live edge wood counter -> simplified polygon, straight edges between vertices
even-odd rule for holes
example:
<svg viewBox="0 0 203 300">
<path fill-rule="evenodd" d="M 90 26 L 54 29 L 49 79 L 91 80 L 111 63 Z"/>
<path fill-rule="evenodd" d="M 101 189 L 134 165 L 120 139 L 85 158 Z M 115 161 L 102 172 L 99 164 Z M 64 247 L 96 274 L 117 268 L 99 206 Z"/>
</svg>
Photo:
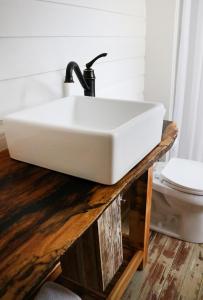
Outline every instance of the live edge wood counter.
<svg viewBox="0 0 203 300">
<path fill-rule="evenodd" d="M 93 223 L 112 202 L 118 195 L 127 189 L 129 185 L 143 174 L 147 170 L 172 146 L 177 134 L 177 130 L 175 124 L 170 122 L 165 124 L 161 143 L 134 168 L 123 178 L 116 184 L 112 186 L 107 186 L 65 175 L 55 172 L 10 159 L 7 151 L 0 152 L 0 298 L 10 300 L 25 299 L 29 299 L 29 294 L 33 292 L 46 277 L 58 262 L 60 258 L 73 242 L 77 240 Z"/>
</svg>

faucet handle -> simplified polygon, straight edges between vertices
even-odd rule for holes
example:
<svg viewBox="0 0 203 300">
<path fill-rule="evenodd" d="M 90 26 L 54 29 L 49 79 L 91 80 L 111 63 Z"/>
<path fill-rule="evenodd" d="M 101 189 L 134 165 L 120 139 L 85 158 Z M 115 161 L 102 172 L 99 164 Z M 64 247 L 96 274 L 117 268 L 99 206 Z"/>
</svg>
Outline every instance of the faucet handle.
<svg viewBox="0 0 203 300">
<path fill-rule="evenodd" d="M 107 55 L 107 53 L 103 53 L 97 56 L 92 60 L 86 64 L 86 68 L 89 69 L 90 69 L 92 65 L 93 65 L 95 61 L 102 57 L 108 56 Z"/>
</svg>

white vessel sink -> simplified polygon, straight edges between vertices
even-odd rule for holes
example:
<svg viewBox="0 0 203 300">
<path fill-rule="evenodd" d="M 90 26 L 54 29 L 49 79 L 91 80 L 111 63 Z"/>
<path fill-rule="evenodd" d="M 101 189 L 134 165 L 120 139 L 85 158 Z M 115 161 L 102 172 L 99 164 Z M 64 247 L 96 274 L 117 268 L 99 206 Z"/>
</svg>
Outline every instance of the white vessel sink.
<svg viewBox="0 0 203 300">
<path fill-rule="evenodd" d="M 14 159 L 26 162 L 57 171 L 79 177 L 106 184 L 114 184 L 149 153 L 160 141 L 161 137 L 163 118 L 165 110 L 162 104 L 98 98 L 76 96 L 61 99 L 42 105 L 8 115 L 4 120 L 6 136 L 10 155 Z"/>
</svg>

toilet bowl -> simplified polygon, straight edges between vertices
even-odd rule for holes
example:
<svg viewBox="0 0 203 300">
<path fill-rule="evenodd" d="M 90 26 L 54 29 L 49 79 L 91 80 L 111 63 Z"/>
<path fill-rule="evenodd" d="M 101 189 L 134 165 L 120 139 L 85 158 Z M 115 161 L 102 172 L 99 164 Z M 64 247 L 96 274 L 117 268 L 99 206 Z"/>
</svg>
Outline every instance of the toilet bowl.
<svg viewBox="0 0 203 300">
<path fill-rule="evenodd" d="M 197 243 L 203 243 L 203 163 L 185 159 L 173 158 L 168 163 L 158 162 L 156 163 L 154 169 L 153 182 L 152 205 L 151 229 L 168 235 L 177 238 L 187 241 Z"/>
</svg>

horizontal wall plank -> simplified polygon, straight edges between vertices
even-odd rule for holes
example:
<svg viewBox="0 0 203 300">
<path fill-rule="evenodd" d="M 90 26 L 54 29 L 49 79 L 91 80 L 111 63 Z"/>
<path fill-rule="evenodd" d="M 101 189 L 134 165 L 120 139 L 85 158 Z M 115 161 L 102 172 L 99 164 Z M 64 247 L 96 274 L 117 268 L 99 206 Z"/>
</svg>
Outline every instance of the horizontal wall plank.
<svg viewBox="0 0 203 300">
<path fill-rule="evenodd" d="M 130 0 L 126 1 L 120 0 L 110 0 L 112 1 L 106 0 L 76 0 L 38 0 L 36 1 L 46 2 L 50 2 L 50 3 L 54 2 L 63 5 L 73 5 L 92 9 L 103 10 L 110 13 L 116 13 L 134 15 L 140 17 L 145 17 L 145 1 L 141 0 Z"/>
<path fill-rule="evenodd" d="M 128 59 L 120 61 L 114 61 L 116 62 L 98 64 L 95 70 L 96 76 L 96 85 L 98 89 L 111 86 L 111 85 L 116 83 L 120 83 L 129 79 L 142 75 L 144 75 L 144 58 L 140 58 L 136 59 Z"/>
<path fill-rule="evenodd" d="M 38 75 L 25 77 L 13 80 L 4 81 L 0 81 L 0 97 L 1 101 L 0 120 L 5 114 L 38 104 L 62 97 L 63 97 L 63 85 L 65 70 L 61 70 L 59 71 L 51 72 Z M 144 64 L 143 59 L 132 59 L 99 64 L 95 67 L 96 79 L 96 90 L 107 89 L 116 84 L 122 84 L 122 82 L 136 77 L 143 76 L 144 72 Z M 75 80 L 73 92 L 75 94 L 83 94 L 83 90 L 78 81 L 74 75 L 74 80 Z M 117 92 L 114 97 L 118 94 Z"/>
<path fill-rule="evenodd" d="M 129 100 L 134 100 L 139 101 L 143 100 L 144 81 L 144 77 L 145 76 L 141 75 L 140 76 L 136 76 L 131 78 L 123 78 L 119 80 L 116 82 L 111 82 L 111 84 L 103 85 L 99 84 L 99 85 L 100 86 L 96 85 L 96 96 L 100 97 Z M 69 88 L 69 93 L 72 95 L 83 95 L 83 91 L 80 86 L 76 83 Z"/>
<path fill-rule="evenodd" d="M 11 112 L 17 111 L 21 109 L 53 100 L 58 98 L 63 97 L 63 82 L 62 80 L 64 73 L 59 71 L 60 72 L 52 72 L 45 74 L 24 78 L 13 80 L 0 82 L 0 119 L 3 119 L 3 116 Z"/>
<path fill-rule="evenodd" d="M 63 6 L 53 2 L 53 3 L 37 1 L 17 0 L 1 0 L 0 19 L 0 36 L 70 36 L 143 36 L 145 33 L 145 20 L 126 15 L 112 14 L 102 11 L 86 9 L 84 12 L 84 8 L 64 5 Z M 77 25 L 79 22 L 80 26 Z"/>
<path fill-rule="evenodd" d="M 145 99 L 143 99 L 144 83 L 144 76 L 138 76 L 131 79 L 121 81 L 123 82 L 116 83 L 110 86 L 102 88 L 103 89 L 98 89 L 97 94 L 100 97 L 111 98 L 131 100 L 141 101 Z"/>
<path fill-rule="evenodd" d="M 39 73 L 48 72 L 65 68 L 69 61 L 74 60 L 80 64 L 83 69 L 84 65 L 95 56 L 103 52 L 107 52 L 108 56 L 100 61 L 101 63 L 129 58 L 143 57 L 145 52 L 145 39 L 127 38 L 128 39 L 120 38 L 114 38 L 110 39 L 100 38 L 84 38 L 53 38 L 43 39 L 39 38 L 35 39 L 23 38 L 11 39 L 0 39 L 1 54 L 0 57 L 0 80 L 8 79 L 26 76 Z"/>
</svg>

